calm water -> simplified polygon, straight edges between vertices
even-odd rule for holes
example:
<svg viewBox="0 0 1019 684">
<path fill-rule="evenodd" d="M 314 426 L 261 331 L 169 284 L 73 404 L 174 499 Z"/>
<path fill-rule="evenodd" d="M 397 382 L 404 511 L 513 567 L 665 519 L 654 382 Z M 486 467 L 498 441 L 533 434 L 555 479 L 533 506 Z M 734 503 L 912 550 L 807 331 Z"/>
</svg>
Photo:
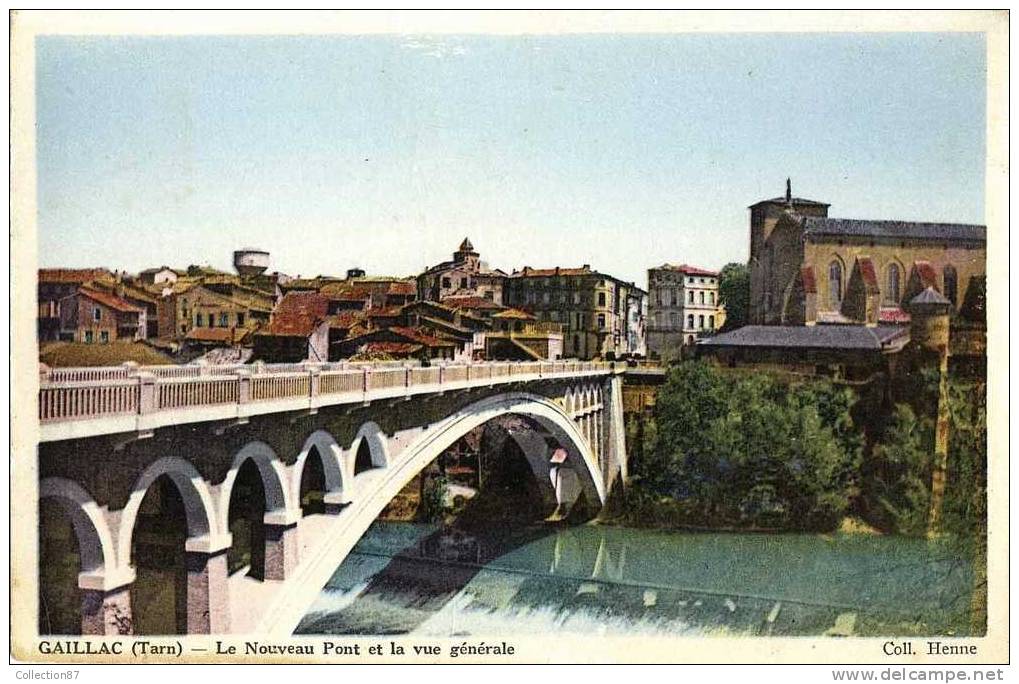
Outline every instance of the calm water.
<svg viewBox="0 0 1019 684">
<path fill-rule="evenodd" d="M 973 567 L 942 545 L 920 540 L 853 535 L 790 535 L 678 533 L 588 525 L 570 528 L 531 528 L 490 536 L 443 532 L 424 524 L 379 522 L 372 526 L 330 580 L 297 629 L 298 634 L 411 634 L 435 636 L 530 634 L 550 631 L 603 634 L 750 635 L 821 635 L 832 630 L 854 634 L 962 634 L 968 628 Z"/>
</svg>

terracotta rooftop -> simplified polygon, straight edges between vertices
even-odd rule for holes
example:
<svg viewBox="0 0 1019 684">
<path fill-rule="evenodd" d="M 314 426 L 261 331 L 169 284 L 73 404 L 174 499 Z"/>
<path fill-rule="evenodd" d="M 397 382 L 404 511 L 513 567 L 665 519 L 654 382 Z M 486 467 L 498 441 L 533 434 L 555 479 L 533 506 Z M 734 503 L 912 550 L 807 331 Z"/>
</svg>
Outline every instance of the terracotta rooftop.
<svg viewBox="0 0 1019 684">
<path fill-rule="evenodd" d="M 867 294 L 876 294 L 880 292 L 875 268 L 872 260 L 868 257 L 861 257 L 856 259 Z"/>
<path fill-rule="evenodd" d="M 504 319 L 532 320 L 536 320 L 536 317 L 532 314 L 523 310 L 515 308 L 507 308 L 492 315 L 493 318 Z"/>
<path fill-rule="evenodd" d="M 206 342 L 221 342 L 233 344 L 240 341 L 250 330 L 244 328 L 234 329 L 236 328 L 216 327 L 212 328 L 206 327 L 194 327 L 186 335 L 186 340 Z"/>
<path fill-rule="evenodd" d="M 319 293 L 298 291 L 286 293 L 274 310 L 269 325 L 263 330 L 264 334 L 284 336 L 308 337 L 313 332 L 317 324 L 324 320 L 327 315 L 329 298 Z"/>
<path fill-rule="evenodd" d="M 362 346 L 366 352 L 378 352 L 390 354 L 412 354 L 422 349 L 424 345 L 411 343 L 377 341 L 379 342 L 369 342 Z"/>
<path fill-rule="evenodd" d="M 659 270 L 670 270 L 680 272 L 686 275 L 691 275 L 717 277 L 718 273 L 717 272 L 686 264 L 675 265 L 666 263 L 656 269 Z"/>
<path fill-rule="evenodd" d="M 140 313 L 145 310 L 113 294 L 80 286 L 77 293 L 109 308 L 126 313 Z"/>
<path fill-rule="evenodd" d="M 505 308 L 504 306 L 486 298 L 474 296 L 453 296 L 444 298 L 442 302 L 445 306 L 455 309 L 501 310 Z"/>
<path fill-rule="evenodd" d="M 420 328 L 415 328 L 395 326 L 388 329 L 394 333 L 411 341 L 430 347 L 444 347 L 455 346 L 453 342 L 442 339 Z"/>
<path fill-rule="evenodd" d="M 925 288 L 931 287 L 937 290 L 937 275 L 932 265 L 929 261 L 921 260 L 914 262 L 913 268 L 917 274 L 922 287 Z"/>
<path fill-rule="evenodd" d="M 359 311 L 340 311 L 335 314 L 327 316 L 324 320 L 328 323 L 331 328 L 344 329 L 349 329 L 363 321 L 365 317 L 365 312 Z"/>
<path fill-rule="evenodd" d="M 59 268 L 55 269 L 39 269 L 38 274 L 38 279 L 39 283 L 55 283 L 78 284 L 84 283 L 92 280 L 105 279 L 113 280 L 114 276 L 108 269 L 104 268 L 74 269 L 66 269 Z"/>
<path fill-rule="evenodd" d="M 566 268 L 560 267 L 541 269 L 537 269 L 526 266 L 522 269 L 518 271 L 514 271 L 511 277 L 539 277 L 562 276 L 570 276 L 591 275 L 597 272 L 592 271 L 589 265 L 585 265 L 579 268 Z"/>
</svg>

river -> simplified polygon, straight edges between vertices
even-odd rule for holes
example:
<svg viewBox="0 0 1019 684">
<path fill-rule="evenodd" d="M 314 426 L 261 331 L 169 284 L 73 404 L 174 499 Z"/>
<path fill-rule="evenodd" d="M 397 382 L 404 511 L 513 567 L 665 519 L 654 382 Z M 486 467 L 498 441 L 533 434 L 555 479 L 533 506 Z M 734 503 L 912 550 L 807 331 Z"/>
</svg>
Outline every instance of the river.
<svg viewBox="0 0 1019 684">
<path fill-rule="evenodd" d="M 972 565 L 944 544 L 923 540 L 855 534 L 728 534 L 672 532 L 593 525 L 570 527 L 535 526 L 487 535 L 444 532 L 429 524 L 376 521 L 336 571 L 298 627 L 297 634 L 409 634 L 427 636 L 511 635 L 535 633 L 813 636 L 966 634 L 972 589 Z"/>
</svg>

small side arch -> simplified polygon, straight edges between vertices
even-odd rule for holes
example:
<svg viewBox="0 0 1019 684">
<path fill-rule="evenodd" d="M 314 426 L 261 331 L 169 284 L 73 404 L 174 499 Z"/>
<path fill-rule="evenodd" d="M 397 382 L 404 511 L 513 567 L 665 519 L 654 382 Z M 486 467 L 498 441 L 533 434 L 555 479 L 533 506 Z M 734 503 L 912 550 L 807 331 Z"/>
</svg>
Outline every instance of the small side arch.
<svg viewBox="0 0 1019 684">
<path fill-rule="evenodd" d="M 223 482 L 220 493 L 219 519 L 221 531 L 229 531 L 229 516 L 230 500 L 234 483 L 241 467 L 249 457 L 258 470 L 265 492 L 265 511 L 290 510 L 292 500 L 289 494 L 289 488 L 285 485 L 287 478 L 284 466 L 271 447 L 264 442 L 256 441 L 247 444 L 235 455 L 230 468 Z"/>
<path fill-rule="evenodd" d="M 385 434 L 375 422 L 369 420 L 360 427 L 351 445 L 349 452 L 354 459 L 363 442 L 367 443 L 371 456 L 372 468 L 387 468 L 390 462 L 387 441 Z M 350 463 L 351 471 L 353 471 L 353 463 Z"/>
<path fill-rule="evenodd" d="M 324 430 L 317 430 L 307 438 L 298 456 L 293 469 L 291 484 L 291 501 L 299 502 L 301 493 L 301 482 L 305 467 L 312 448 L 316 449 L 321 460 L 327 493 L 342 492 L 347 481 L 343 470 L 343 462 L 342 449 L 331 434 Z"/>
<path fill-rule="evenodd" d="M 40 484 L 39 501 L 49 500 L 58 503 L 70 518 L 78 543 L 82 573 L 95 573 L 116 567 L 116 557 L 113 539 L 105 518 L 98 505 L 87 491 L 80 484 L 64 478 L 52 477 L 43 480 Z"/>
<path fill-rule="evenodd" d="M 180 457 L 163 457 L 149 465 L 136 481 L 122 514 L 118 539 L 118 558 L 125 563 L 130 563 L 132 537 L 140 505 L 152 483 L 161 476 L 165 475 L 173 481 L 184 503 L 188 538 L 196 538 L 208 536 L 218 531 L 214 528 L 215 515 L 211 495 L 205 480 L 193 465 Z"/>
</svg>

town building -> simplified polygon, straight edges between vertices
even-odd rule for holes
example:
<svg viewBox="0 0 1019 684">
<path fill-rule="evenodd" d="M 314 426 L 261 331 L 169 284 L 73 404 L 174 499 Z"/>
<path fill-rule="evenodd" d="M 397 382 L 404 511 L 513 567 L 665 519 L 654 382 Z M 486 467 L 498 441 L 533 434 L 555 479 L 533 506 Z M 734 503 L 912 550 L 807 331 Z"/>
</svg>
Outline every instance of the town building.
<svg viewBox="0 0 1019 684">
<path fill-rule="evenodd" d="M 419 300 L 442 301 L 449 296 L 468 297 L 472 296 L 487 299 L 499 304 L 503 304 L 503 289 L 507 274 L 497 269 L 492 270 L 480 258 L 480 254 L 475 250 L 469 239 L 465 238 L 453 255 L 453 259 L 431 267 L 417 277 L 417 293 Z"/>
<path fill-rule="evenodd" d="M 84 343 L 107 343 L 126 340 L 131 341 L 144 339 L 146 327 L 145 310 L 113 294 L 82 285 L 76 292 L 61 299 L 59 303 L 60 319 L 59 339 L 69 341 Z"/>
<path fill-rule="evenodd" d="M 117 276 L 106 268 L 71 269 L 56 268 L 38 269 L 37 294 L 37 335 L 39 341 L 57 341 L 60 337 L 62 328 L 60 302 L 66 298 L 76 293 L 80 287 L 92 282 L 117 283 Z"/>
<path fill-rule="evenodd" d="M 681 347 L 693 344 L 705 335 L 710 335 L 725 323 L 725 310 L 719 300 L 719 276 L 717 272 L 685 264 L 676 265 L 666 264 L 648 270 L 649 296 L 649 309 L 647 329 L 647 341 L 648 353 L 652 358 L 669 359 L 678 357 Z"/>
<path fill-rule="evenodd" d="M 385 359 L 412 359 L 424 362 L 456 360 L 459 345 L 456 341 L 439 337 L 422 328 L 396 326 L 384 329 L 376 330 L 345 339 L 338 344 L 340 358 Z"/>
<path fill-rule="evenodd" d="M 830 218 L 827 203 L 793 197 L 787 180 L 786 196 L 756 203 L 750 207 L 750 323 L 755 324 L 811 325 L 825 323 L 852 323 L 872 325 L 907 322 L 909 317 L 902 304 L 930 285 L 947 298 L 956 312 L 974 283 L 985 275 L 986 247 L 986 226 L 980 225 Z"/>
<path fill-rule="evenodd" d="M 165 284 L 171 284 L 177 280 L 179 276 L 186 272 L 180 272 L 164 265 L 160 267 L 146 269 L 139 272 L 138 280 L 142 285 L 151 286 Z"/>
<path fill-rule="evenodd" d="M 646 293 L 635 285 L 593 270 L 586 264 L 579 268 L 564 268 L 536 269 L 528 267 L 513 272 L 504 283 L 503 304 L 535 314 L 537 321 L 563 324 L 564 332 L 564 356 L 585 359 L 637 356 L 646 354 L 645 319 L 647 310 Z"/>
<path fill-rule="evenodd" d="M 546 360 L 558 360 L 564 357 L 564 333 L 562 324 L 545 322 L 538 322 L 534 316 L 528 312 L 512 308 L 505 308 L 491 316 L 492 330 L 485 334 L 485 358 L 491 360 L 511 360 L 515 361 Z"/>
<path fill-rule="evenodd" d="M 161 306 L 159 310 L 159 334 L 161 338 L 183 340 L 194 330 L 199 329 L 203 331 L 192 335 L 192 339 L 202 338 L 208 341 L 210 337 L 220 337 L 227 343 L 226 333 L 208 333 L 210 329 L 226 329 L 253 330 L 268 321 L 273 308 L 272 297 L 260 291 L 240 286 L 212 285 L 179 279 L 161 299 Z"/>
</svg>

